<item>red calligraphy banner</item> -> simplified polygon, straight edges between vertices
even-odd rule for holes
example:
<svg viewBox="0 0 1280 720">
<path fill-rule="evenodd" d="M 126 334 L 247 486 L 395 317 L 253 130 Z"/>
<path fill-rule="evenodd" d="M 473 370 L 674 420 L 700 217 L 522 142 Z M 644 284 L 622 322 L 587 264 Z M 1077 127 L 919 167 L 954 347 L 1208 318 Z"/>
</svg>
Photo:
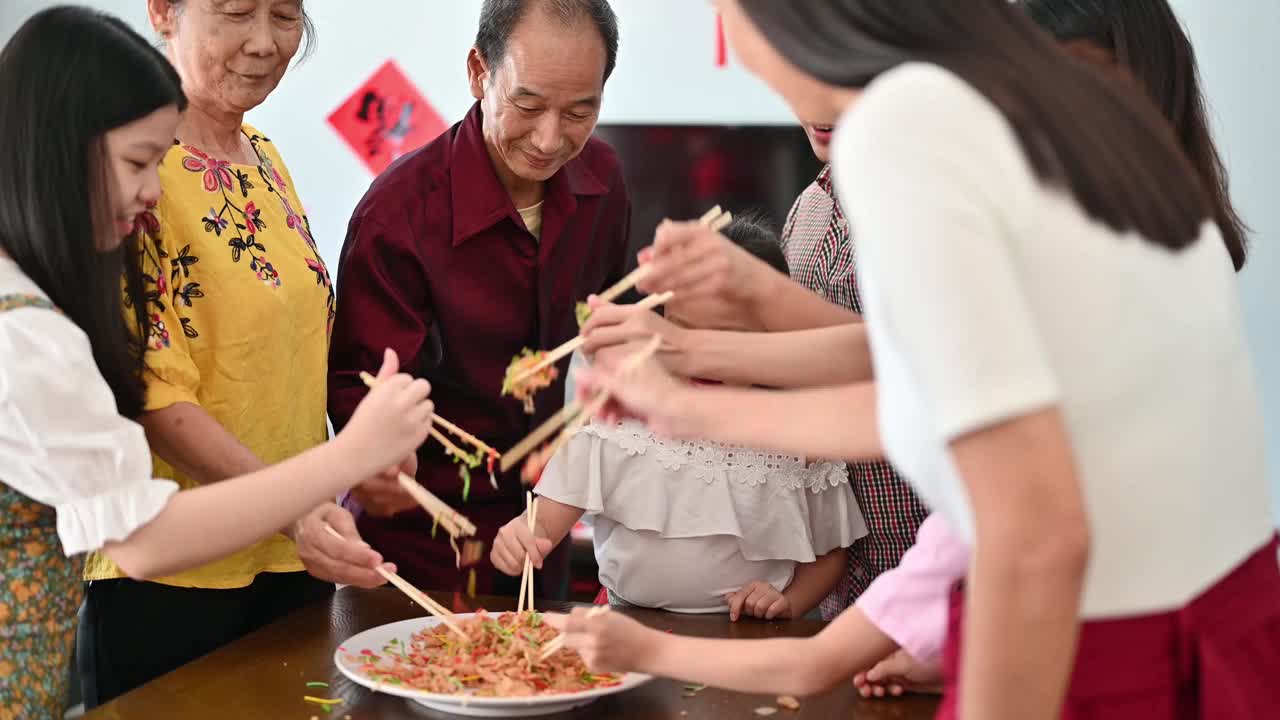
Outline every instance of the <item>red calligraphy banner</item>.
<svg viewBox="0 0 1280 720">
<path fill-rule="evenodd" d="M 328 117 L 328 122 L 372 173 L 379 174 L 399 157 L 430 142 L 447 128 L 443 119 L 393 61 L 388 60 Z"/>
</svg>

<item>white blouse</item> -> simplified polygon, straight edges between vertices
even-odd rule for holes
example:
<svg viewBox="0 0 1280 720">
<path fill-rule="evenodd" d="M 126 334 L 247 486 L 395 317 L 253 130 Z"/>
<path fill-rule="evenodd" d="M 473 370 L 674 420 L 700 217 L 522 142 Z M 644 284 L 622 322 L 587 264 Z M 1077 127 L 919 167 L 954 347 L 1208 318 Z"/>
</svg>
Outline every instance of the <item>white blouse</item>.
<svg viewBox="0 0 1280 720">
<path fill-rule="evenodd" d="M 867 532 L 843 463 L 805 460 L 708 443 L 675 441 L 657 437 L 636 422 L 611 425 L 592 423 L 581 430 L 550 461 L 535 490 L 541 496 L 582 509 L 594 524 L 594 542 L 601 584 L 630 604 L 679 612 L 704 613 L 727 611 L 725 596 L 756 580 L 767 581 L 781 592 L 791 584 L 797 563 L 813 562 L 817 557 L 848 546 Z"/>
<path fill-rule="evenodd" d="M 56 510 L 58 534 L 67 556 L 99 549 L 109 541 L 121 540 L 154 518 L 178 487 L 171 481 L 151 478 L 151 457 L 142 427 L 118 415 L 113 393 L 97 369 L 87 336 L 65 316 L 47 309 L 19 308 L 0 313 L 0 482 Z M 26 294 L 48 297 L 8 258 L 0 257 L 0 295 Z"/>
<path fill-rule="evenodd" d="M 840 124 L 832 153 L 841 200 L 856 227 L 861 281 L 879 394 L 879 427 L 889 458 L 967 541 L 975 536 L 968 496 L 948 448 L 959 436 L 1047 407 L 1059 408 L 1069 433 L 1089 515 L 1093 552 L 1084 582 L 1083 615 L 1096 618 L 1162 611 L 1185 604 L 1265 543 L 1274 532 L 1257 389 L 1244 335 L 1235 274 L 1218 228 L 1207 223 L 1194 245 L 1176 253 L 1094 221 L 1066 193 L 1046 186 L 1034 174 L 1008 122 L 984 96 L 947 70 L 913 63 L 886 73 L 871 84 Z"/>
</svg>

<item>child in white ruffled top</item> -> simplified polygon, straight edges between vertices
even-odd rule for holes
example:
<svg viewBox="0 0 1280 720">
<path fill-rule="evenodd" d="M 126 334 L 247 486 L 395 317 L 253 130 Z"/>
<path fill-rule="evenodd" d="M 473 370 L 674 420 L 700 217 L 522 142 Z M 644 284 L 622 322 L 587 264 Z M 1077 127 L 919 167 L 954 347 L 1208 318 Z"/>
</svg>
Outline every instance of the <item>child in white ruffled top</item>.
<svg viewBox="0 0 1280 720">
<path fill-rule="evenodd" d="M 640 606 L 689 613 L 728 613 L 735 620 L 744 615 L 768 619 L 801 617 L 811 612 L 839 581 L 847 560 L 845 550 L 867 530 L 849 484 L 845 463 L 789 457 L 711 443 L 678 441 L 656 437 L 640 424 L 603 425 L 593 421 L 551 459 L 534 491 L 540 496 L 536 530 L 531 533 L 523 515 L 507 524 L 496 537 L 490 559 L 498 570 L 514 576 L 521 573 L 527 553 L 536 568 L 585 513 L 592 520 L 599 577 L 611 604 Z M 748 331 L 732 308 L 711 302 L 681 303 L 678 298 L 665 307 L 668 321 L 686 327 Z M 738 217 L 723 234 L 785 274 L 788 270 L 775 234 L 754 217 Z"/>
</svg>

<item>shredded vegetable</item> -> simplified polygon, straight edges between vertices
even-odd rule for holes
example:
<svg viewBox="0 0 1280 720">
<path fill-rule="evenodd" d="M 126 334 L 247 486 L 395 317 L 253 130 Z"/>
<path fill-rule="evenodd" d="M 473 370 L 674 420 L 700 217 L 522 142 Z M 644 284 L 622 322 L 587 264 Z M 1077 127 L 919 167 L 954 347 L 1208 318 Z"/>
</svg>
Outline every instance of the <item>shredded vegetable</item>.
<svg viewBox="0 0 1280 720">
<path fill-rule="evenodd" d="M 349 660 L 360 663 L 360 671 L 377 682 L 446 694 L 461 694 L 485 697 L 520 697 L 581 692 L 621 684 L 621 677 L 611 674 L 592 674 L 575 652 L 562 649 L 544 661 L 540 660 L 541 647 L 558 635 L 555 630 L 541 621 L 541 616 L 533 612 L 490 615 L 481 610 L 473 617 L 459 622 L 469 639 L 464 641 L 443 625 L 416 632 L 409 642 L 400 644 L 400 652 L 388 652 L 382 655 L 348 656 Z"/>
<path fill-rule="evenodd" d="M 559 372 L 555 365 L 551 365 L 517 382 L 512 382 L 526 370 L 533 367 L 543 360 L 545 353 L 541 351 L 535 351 L 525 348 L 521 353 L 513 358 L 505 373 L 501 394 L 505 396 L 509 395 L 523 402 L 526 414 L 532 414 L 535 409 L 533 398 L 535 393 L 550 386 L 558 378 Z"/>
</svg>

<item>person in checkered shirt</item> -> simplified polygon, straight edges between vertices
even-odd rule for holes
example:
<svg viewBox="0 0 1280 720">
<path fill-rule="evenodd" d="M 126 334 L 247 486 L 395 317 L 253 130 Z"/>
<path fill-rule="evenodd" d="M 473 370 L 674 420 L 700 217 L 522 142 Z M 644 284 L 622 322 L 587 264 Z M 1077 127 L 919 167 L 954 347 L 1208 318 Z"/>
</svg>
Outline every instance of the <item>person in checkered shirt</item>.
<svg viewBox="0 0 1280 720">
<path fill-rule="evenodd" d="M 829 621 L 854 602 L 878 575 L 898 565 L 903 555 L 915 542 L 916 534 L 928 511 L 903 478 L 886 462 L 850 464 L 850 483 L 867 522 L 868 534 L 855 542 L 849 551 L 848 569 L 840 584 L 820 606 L 823 618 Z M 793 279 L 827 300 L 861 315 L 862 309 L 858 289 L 855 252 L 849 224 L 836 199 L 829 164 L 796 200 L 784 225 L 781 242 Z M 818 159 L 826 163 L 834 123 L 803 122 L 804 129 Z"/>
</svg>

